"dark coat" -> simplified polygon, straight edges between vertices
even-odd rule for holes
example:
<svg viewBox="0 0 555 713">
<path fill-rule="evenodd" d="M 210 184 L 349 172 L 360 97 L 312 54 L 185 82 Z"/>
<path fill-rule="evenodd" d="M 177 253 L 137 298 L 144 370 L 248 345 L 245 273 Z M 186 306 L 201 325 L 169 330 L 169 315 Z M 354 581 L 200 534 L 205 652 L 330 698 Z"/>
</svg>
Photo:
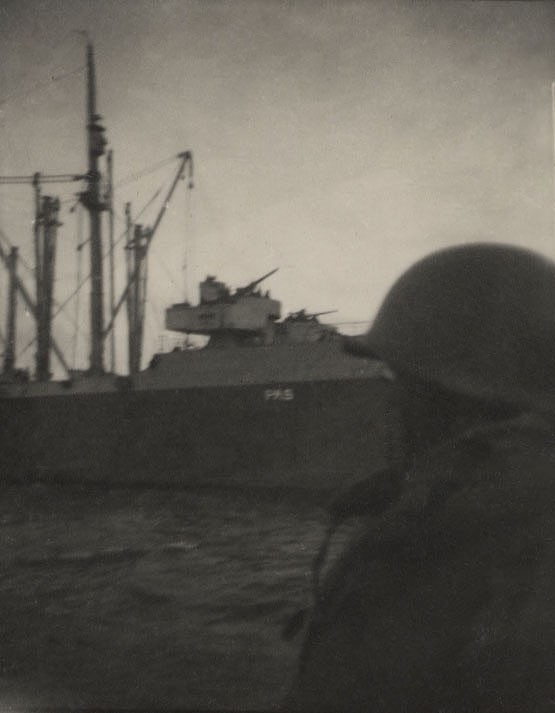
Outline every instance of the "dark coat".
<svg viewBox="0 0 555 713">
<path fill-rule="evenodd" d="M 298 675 L 284 707 L 288 710 L 335 711 L 366 711 L 370 713 L 531 712 L 555 711 L 555 432 L 546 422 L 534 416 L 522 416 L 513 420 L 476 427 L 422 454 L 404 478 L 399 496 L 381 515 L 369 518 L 362 534 L 336 562 L 320 588 L 300 659 Z"/>
</svg>

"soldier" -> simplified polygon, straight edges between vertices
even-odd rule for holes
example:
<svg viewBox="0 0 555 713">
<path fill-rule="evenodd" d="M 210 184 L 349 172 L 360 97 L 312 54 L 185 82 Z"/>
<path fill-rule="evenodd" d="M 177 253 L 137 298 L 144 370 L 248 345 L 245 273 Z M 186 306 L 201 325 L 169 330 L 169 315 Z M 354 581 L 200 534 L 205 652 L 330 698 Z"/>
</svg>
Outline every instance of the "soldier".
<svg viewBox="0 0 555 713">
<path fill-rule="evenodd" d="M 363 530 L 335 562 L 317 591 L 301 654 L 298 672 L 285 706 L 286 711 L 366 711 L 370 713 L 555 712 L 555 431 L 551 422 L 555 409 L 555 264 L 531 252 L 506 245 L 471 244 L 436 252 L 414 265 L 393 285 L 367 335 L 349 342 L 348 348 L 365 357 L 380 358 L 393 370 L 406 395 L 402 407 L 406 433 L 404 466 L 399 473 L 377 474 L 338 501 L 330 510 L 336 522 L 352 514 L 366 513 Z"/>
</svg>

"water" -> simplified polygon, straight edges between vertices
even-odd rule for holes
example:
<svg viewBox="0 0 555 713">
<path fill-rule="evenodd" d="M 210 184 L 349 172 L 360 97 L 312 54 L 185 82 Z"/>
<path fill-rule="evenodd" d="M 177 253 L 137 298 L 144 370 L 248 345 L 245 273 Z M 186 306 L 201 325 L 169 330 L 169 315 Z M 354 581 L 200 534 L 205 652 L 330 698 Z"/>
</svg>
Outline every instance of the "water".
<svg viewBox="0 0 555 713">
<path fill-rule="evenodd" d="M 281 638 L 282 625 L 311 598 L 311 561 L 321 541 L 326 515 L 315 498 L 288 492 L 213 490 L 209 491 L 99 490 L 32 485 L 5 489 L 0 500 L 0 558 L 3 574 L 0 584 L 1 635 L 0 640 L 0 706 L 28 707 L 211 708 L 269 709 L 279 704 L 290 682 L 302 637 L 286 643 Z"/>
</svg>

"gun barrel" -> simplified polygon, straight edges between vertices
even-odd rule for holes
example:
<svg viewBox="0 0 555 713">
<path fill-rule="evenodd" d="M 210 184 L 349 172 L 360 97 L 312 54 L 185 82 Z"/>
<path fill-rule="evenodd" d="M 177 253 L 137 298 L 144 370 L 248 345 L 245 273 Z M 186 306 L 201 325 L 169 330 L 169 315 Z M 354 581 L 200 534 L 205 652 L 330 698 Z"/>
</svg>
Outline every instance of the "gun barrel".
<svg viewBox="0 0 555 713">
<path fill-rule="evenodd" d="M 248 288 L 251 289 L 256 286 L 269 277 L 279 270 L 279 268 L 275 268 L 261 277 L 249 284 Z"/>
<path fill-rule="evenodd" d="M 243 294 L 249 292 L 255 288 L 259 284 L 279 270 L 279 268 L 276 268 L 257 279 L 253 281 L 244 287 L 238 289 L 237 292 L 239 294 Z"/>
<path fill-rule="evenodd" d="M 329 314 L 336 313 L 338 310 L 335 309 L 333 310 L 322 311 L 317 313 L 314 313 L 310 316 L 314 317 L 317 317 Z"/>
</svg>

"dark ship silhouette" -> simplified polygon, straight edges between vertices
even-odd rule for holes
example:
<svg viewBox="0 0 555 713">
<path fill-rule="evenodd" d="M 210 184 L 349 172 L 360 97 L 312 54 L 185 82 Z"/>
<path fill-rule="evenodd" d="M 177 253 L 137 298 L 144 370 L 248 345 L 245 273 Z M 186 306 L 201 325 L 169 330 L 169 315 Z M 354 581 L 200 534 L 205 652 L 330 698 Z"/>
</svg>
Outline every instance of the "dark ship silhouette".
<svg viewBox="0 0 555 713">
<path fill-rule="evenodd" d="M 299 311 L 281 319 L 281 303 L 259 287 L 275 270 L 234 291 L 210 274 L 200 285 L 199 304 L 177 303 L 166 309 L 166 328 L 177 333 L 202 335 L 209 340 L 203 348 L 178 348 L 153 356 L 147 369 L 141 370 L 143 267 L 148 248 L 177 182 L 192 159 L 190 152 L 180 153 L 181 165 L 155 225 L 146 231 L 136 225 L 133 240 L 129 242 L 128 283 L 120 301 L 114 307 L 107 327 L 103 316 L 100 213 L 103 209 L 98 161 L 104 150 L 103 128 L 96 113 L 93 55 L 88 45 L 88 101 L 89 171 L 82 178 L 88 184 L 80 199 L 91 215 L 91 358 L 88 372 L 68 371 L 68 379 L 51 380 L 48 360 L 53 349 L 63 365 L 63 358 L 51 334 L 53 235 L 50 226 L 56 219 L 43 220 L 42 247 L 35 252 L 39 258 L 36 300 L 31 297 L 16 275 L 16 255 L 0 251 L 10 273 L 9 302 L 4 371 L 0 385 L 0 467 L 4 479 L 32 478 L 127 485 L 138 483 L 181 486 L 219 484 L 335 488 L 388 465 L 394 458 L 400 435 L 395 390 L 382 363 L 358 359 L 343 351 L 343 338 L 336 328 L 319 322 L 319 315 Z M 32 381 L 14 364 L 14 303 L 20 292 L 37 322 L 37 369 Z M 129 318 L 129 376 L 105 372 L 102 346 L 124 302 Z"/>
</svg>

